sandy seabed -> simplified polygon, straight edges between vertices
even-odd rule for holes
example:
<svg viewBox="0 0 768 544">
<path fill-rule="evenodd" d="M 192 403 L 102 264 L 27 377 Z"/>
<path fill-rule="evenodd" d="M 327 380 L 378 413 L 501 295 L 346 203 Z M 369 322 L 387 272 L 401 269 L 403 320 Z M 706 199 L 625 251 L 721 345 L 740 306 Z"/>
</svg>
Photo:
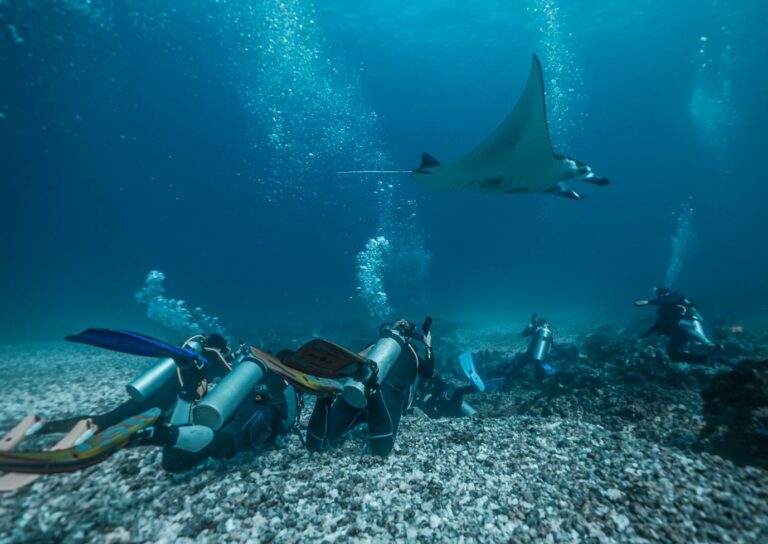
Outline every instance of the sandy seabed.
<svg viewBox="0 0 768 544">
<path fill-rule="evenodd" d="M 353 437 L 333 453 L 311 454 L 302 449 L 298 437 L 290 434 L 277 449 L 259 453 L 245 453 L 227 461 L 211 461 L 186 475 L 166 475 L 159 465 L 159 449 L 139 448 L 121 451 L 105 462 L 78 473 L 46 476 L 24 490 L 0 495 L 0 542 L 437 542 L 768 542 L 768 470 L 742 467 L 709 453 L 696 453 L 648 438 L 647 428 L 599 424 L 579 415 L 525 415 L 504 406 L 516 405 L 514 391 L 491 395 L 478 405 L 484 418 L 431 420 L 418 412 L 404 418 L 394 453 L 384 460 L 366 454 L 361 439 Z M 123 385 L 147 364 L 147 360 L 63 344 L 4 346 L 0 358 L 0 428 L 8 430 L 25 415 L 33 412 L 51 418 L 106 411 L 126 398 Z"/>
</svg>

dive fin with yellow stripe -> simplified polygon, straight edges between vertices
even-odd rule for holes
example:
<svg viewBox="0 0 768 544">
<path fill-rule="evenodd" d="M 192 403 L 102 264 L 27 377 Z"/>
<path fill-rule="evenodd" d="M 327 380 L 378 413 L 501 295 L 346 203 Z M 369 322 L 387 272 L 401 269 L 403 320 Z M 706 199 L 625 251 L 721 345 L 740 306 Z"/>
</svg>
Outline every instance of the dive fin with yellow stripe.
<svg viewBox="0 0 768 544">
<path fill-rule="evenodd" d="M 5 475 L 4 478 L 11 475 L 18 479 L 14 473 L 22 473 L 37 476 L 44 474 L 71 472 L 83 469 L 104 461 L 136 438 L 137 433 L 153 425 L 162 415 L 160 408 L 153 408 L 140 414 L 129 417 L 121 422 L 105 429 L 94 436 L 81 442 L 77 440 L 88 430 L 87 420 L 79 422 L 51 451 L 0 451 L 0 470 L 10 473 Z M 4 490 L 16 489 L 19 487 L 10 487 Z"/>
<path fill-rule="evenodd" d="M 251 347 L 250 351 L 253 356 L 264 362 L 267 367 L 282 377 L 295 387 L 304 392 L 319 395 L 336 393 L 340 393 L 344 390 L 342 384 L 333 379 L 316 376 L 288 365 L 283 361 L 255 347 Z"/>
</svg>

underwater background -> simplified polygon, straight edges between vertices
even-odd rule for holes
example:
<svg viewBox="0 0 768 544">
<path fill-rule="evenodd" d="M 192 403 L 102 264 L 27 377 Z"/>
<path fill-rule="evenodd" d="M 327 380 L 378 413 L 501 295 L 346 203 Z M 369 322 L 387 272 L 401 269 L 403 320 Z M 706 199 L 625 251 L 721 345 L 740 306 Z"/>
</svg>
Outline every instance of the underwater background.
<svg viewBox="0 0 768 544">
<path fill-rule="evenodd" d="M 457 322 L 525 322 L 535 310 L 562 324 L 623 323 L 640 318 L 631 301 L 650 297 L 652 286 L 667 283 L 697 301 L 704 313 L 745 321 L 762 319 L 768 306 L 765 128 L 768 124 L 768 47 L 763 28 L 768 5 L 760 1 L 500 1 L 202 1 L 0 0 L 0 243 L 4 254 L 0 268 L 0 343 L 56 340 L 90 326 L 134 329 L 172 340 L 192 322 L 209 326 L 213 315 L 234 337 L 255 338 L 265 329 L 296 331 L 298 343 L 322 331 L 337 339 L 354 326 L 373 333 L 381 320 L 404 316 L 418 322 L 426 314 Z M 603 190 L 587 187 L 583 203 L 541 195 L 517 196 L 432 192 L 407 176 L 341 176 L 338 170 L 414 168 L 422 151 L 448 162 L 468 152 L 504 118 L 524 87 L 532 52 L 542 59 L 554 150 L 582 159 L 613 182 Z"/>
</svg>

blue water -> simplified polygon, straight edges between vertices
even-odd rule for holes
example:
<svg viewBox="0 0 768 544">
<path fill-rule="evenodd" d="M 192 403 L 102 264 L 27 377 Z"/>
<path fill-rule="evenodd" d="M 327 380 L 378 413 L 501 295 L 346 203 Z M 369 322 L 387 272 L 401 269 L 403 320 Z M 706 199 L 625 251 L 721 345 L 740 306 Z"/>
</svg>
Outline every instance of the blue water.
<svg viewBox="0 0 768 544">
<path fill-rule="evenodd" d="M 0 342 L 55 339 L 88 326 L 124 327 L 170 336 L 177 333 L 147 316 L 147 305 L 134 297 L 150 270 L 164 273 L 165 298 L 182 300 L 190 315 L 214 317 L 233 335 L 249 338 L 265 328 L 297 330 L 299 335 L 405 315 L 416 321 L 429 314 L 451 321 L 525 321 L 533 311 L 586 323 L 626 321 L 636 315 L 631 302 L 666 280 L 697 301 L 708 315 L 759 317 L 768 307 L 768 220 L 763 160 L 768 122 L 768 47 L 763 28 L 768 6 L 760 1 L 681 0 L 668 5 L 649 0 L 415 2 L 395 1 L 146 1 L 28 0 L 0 3 L 0 222 L 0 301 Z M 335 170 L 415 167 L 423 150 L 447 162 L 469 151 L 505 117 L 522 89 L 534 51 L 542 58 L 554 148 L 582 160 L 613 181 L 607 188 L 582 187 L 588 198 L 580 203 L 543 195 L 497 195 L 431 192 L 406 176 L 338 176 Z"/>
</svg>

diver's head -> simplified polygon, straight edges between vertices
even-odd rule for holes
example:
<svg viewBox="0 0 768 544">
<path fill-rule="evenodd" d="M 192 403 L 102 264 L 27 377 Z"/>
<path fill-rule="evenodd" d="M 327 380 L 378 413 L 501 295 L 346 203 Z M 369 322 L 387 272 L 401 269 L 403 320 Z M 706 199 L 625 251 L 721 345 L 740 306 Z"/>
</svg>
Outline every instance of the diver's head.
<svg viewBox="0 0 768 544">
<path fill-rule="evenodd" d="M 227 341 L 221 334 L 212 333 L 205 338 L 204 343 L 204 348 L 215 349 L 224 352 L 228 351 Z"/>
<path fill-rule="evenodd" d="M 392 324 L 392 329 L 398 332 L 402 335 L 408 337 L 413 336 L 416 330 L 416 325 L 409 321 L 405 319 L 399 319 Z"/>
<path fill-rule="evenodd" d="M 654 288 L 654 293 L 657 298 L 662 298 L 670 296 L 672 292 L 669 288 L 658 286 Z"/>
</svg>

